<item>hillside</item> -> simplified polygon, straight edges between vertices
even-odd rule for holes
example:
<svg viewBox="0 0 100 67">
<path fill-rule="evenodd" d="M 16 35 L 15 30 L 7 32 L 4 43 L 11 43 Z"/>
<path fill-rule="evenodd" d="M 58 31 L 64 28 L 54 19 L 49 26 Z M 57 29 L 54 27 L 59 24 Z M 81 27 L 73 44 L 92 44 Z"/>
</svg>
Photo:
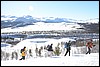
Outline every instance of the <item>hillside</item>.
<svg viewBox="0 0 100 67">
<path fill-rule="evenodd" d="M 2 29 L 1 31 L 5 29 L 6 33 L 8 30 L 8 32 L 12 32 L 16 31 L 18 32 L 27 31 L 25 32 L 32 31 L 30 32 L 35 31 L 50 31 L 54 30 L 54 32 L 57 31 L 74 31 L 72 30 L 77 31 L 81 31 L 90 32 L 94 33 L 92 32 L 98 33 L 99 31 L 99 19 L 97 18 L 85 20 L 78 20 L 66 18 L 61 18 L 47 17 L 39 18 L 33 17 L 29 15 L 20 17 L 12 16 L 8 16 L 2 15 L 1 18 L 1 29 Z"/>
</svg>

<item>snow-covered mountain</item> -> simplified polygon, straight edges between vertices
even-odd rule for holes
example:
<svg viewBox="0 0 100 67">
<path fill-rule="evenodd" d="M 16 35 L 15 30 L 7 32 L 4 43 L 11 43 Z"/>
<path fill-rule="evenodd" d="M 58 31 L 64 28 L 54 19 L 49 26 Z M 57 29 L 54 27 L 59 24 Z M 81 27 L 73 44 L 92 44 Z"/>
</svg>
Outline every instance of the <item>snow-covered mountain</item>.
<svg viewBox="0 0 100 67">
<path fill-rule="evenodd" d="M 30 16 L 30 15 L 19 17 L 12 16 L 8 16 L 2 15 L 1 17 L 1 21 L 6 22 L 10 22 L 8 21 L 15 22 L 21 21 L 26 22 L 41 22 L 52 23 L 65 22 L 70 22 L 65 18 L 61 18 L 47 17 L 43 17 L 39 18 Z"/>
<path fill-rule="evenodd" d="M 3 28 L 3 29 L 1 29 L 1 31 L 3 34 L 4 32 L 23 32 L 23 31 L 52 31 L 52 30 L 59 31 L 59 30 L 65 30 L 66 31 L 67 30 L 67 31 L 70 31 L 70 30 L 79 30 L 78 28 L 83 28 L 83 27 L 76 23 L 65 23 L 64 21 L 63 23 L 44 23 L 44 22 L 37 22 L 37 23 L 33 23 L 32 25 L 22 26 L 22 27 L 9 27 L 9 28 Z M 81 29 L 80 30 L 81 30 Z"/>
<path fill-rule="evenodd" d="M 21 21 L 28 22 L 32 21 L 33 22 L 43 22 L 52 23 L 65 22 L 72 22 L 85 23 L 89 22 L 92 23 L 98 23 L 99 22 L 99 18 L 96 18 L 84 20 L 78 20 L 67 18 L 61 18 L 55 17 L 57 18 L 53 17 L 43 17 L 39 18 L 37 17 L 33 17 L 29 15 L 27 15 L 20 17 L 13 16 L 7 15 L 9 16 L 2 15 L 1 17 L 1 21 L 5 21 L 3 22 L 7 21 L 6 22 L 11 20 L 11 22 Z M 26 21 L 26 20 L 30 20 L 31 21 Z"/>
<path fill-rule="evenodd" d="M 99 18 L 95 18 L 93 19 L 82 20 L 76 20 L 76 22 L 81 23 L 99 23 Z"/>
<path fill-rule="evenodd" d="M 8 16 L 2 15 L 1 18 L 1 27 L 3 32 L 4 30 L 9 32 L 16 31 L 16 30 L 19 31 L 19 30 L 22 31 L 34 31 L 38 30 L 39 31 L 43 31 L 43 30 L 47 31 L 50 30 L 48 31 L 53 30 L 78 30 L 83 29 L 81 30 L 85 29 L 85 25 L 83 24 L 79 24 L 82 23 L 89 23 L 87 24 L 95 23 L 99 24 L 99 18 L 92 19 L 86 20 L 77 20 L 65 18 L 61 18 L 47 17 L 43 17 L 39 18 L 33 17 L 29 15 L 24 16 L 20 17 L 12 16 Z"/>
</svg>

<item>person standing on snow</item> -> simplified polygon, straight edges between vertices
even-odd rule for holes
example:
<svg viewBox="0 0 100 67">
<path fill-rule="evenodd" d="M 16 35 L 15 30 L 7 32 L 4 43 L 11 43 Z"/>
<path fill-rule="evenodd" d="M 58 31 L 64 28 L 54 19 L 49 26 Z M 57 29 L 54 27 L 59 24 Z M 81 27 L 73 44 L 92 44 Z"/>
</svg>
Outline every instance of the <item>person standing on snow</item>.
<svg viewBox="0 0 100 67">
<path fill-rule="evenodd" d="M 88 54 L 89 53 L 90 55 L 91 51 L 92 46 L 93 48 L 93 44 L 92 40 L 88 42 L 87 42 L 86 46 L 88 49 L 89 50 L 85 53 Z"/>
<path fill-rule="evenodd" d="M 53 46 L 52 48 L 53 44 L 52 44 L 49 46 L 48 47 L 49 56 L 52 56 L 53 54 Z"/>
<path fill-rule="evenodd" d="M 25 60 L 26 52 L 26 48 L 25 46 L 22 50 L 22 54 L 21 52 L 22 58 L 19 60 Z"/>
<path fill-rule="evenodd" d="M 41 46 L 39 50 L 39 57 L 42 57 L 42 53 L 43 47 Z"/>
<path fill-rule="evenodd" d="M 53 51 L 52 45 L 54 44 L 51 44 L 48 49 L 48 51 Z"/>
<path fill-rule="evenodd" d="M 71 41 L 67 42 L 69 43 L 66 42 L 65 44 L 66 52 L 64 56 L 66 56 L 69 51 L 69 57 L 70 55 L 71 45 Z"/>
<path fill-rule="evenodd" d="M 32 49 L 29 49 L 29 56 L 32 57 Z"/>
</svg>

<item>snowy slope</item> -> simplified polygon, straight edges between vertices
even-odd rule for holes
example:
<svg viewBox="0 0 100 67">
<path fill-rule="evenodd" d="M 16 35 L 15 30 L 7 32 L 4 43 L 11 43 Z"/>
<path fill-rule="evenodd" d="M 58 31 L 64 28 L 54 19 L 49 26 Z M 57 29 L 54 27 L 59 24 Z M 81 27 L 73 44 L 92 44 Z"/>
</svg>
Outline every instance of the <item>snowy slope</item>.
<svg viewBox="0 0 100 67">
<path fill-rule="evenodd" d="M 48 17 L 43 17 L 39 18 L 33 17 L 29 15 L 24 16 L 20 17 L 12 16 L 8 16 L 2 15 L 1 18 L 1 32 L 15 32 L 30 31 L 47 31 L 56 30 L 56 31 L 60 30 L 64 30 L 68 31 L 73 30 L 82 30 L 85 28 L 83 26 L 78 24 L 79 23 L 98 23 L 99 22 L 99 18 L 90 19 L 84 20 L 78 20 L 66 18 L 62 18 Z"/>
<path fill-rule="evenodd" d="M 75 55 L 71 56 L 64 56 L 66 57 L 61 56 L 57 57 L 51 57 L 43 58 L 45 57 L 39 58 L 32 58 L 24 60 L 19 61 L 21 60 L 15 60 L 1 61 L 1 66 L 99 66 L 99 53 L 91 53 L 90 55 L 80 54 Z"/>
<path fill-rule="evenodd" d="M 35 39 L 27 39 L 22 41 L 15 46 L 10 48 L 2 48 L 2 50 L 3 50 L 10 53 L 13 51 L 18 51 L 18 55 L 19 55 L 18 59 L 22 58 L 21 57 L 19 50 L 23 47 L 25 46 L 28 48 L 25 50 L 29 50 L 27 49 L 31 48 L 33 52 L 31 53 L 33 53 L 33 57 L 30 57 L 26 56 L 26 60 L 18 60 L 12 59 L 14 60 L 9 59 L 11 60 L 8 60 L 4 61 L 6 60 L 1 60 L 1 66 L 99 66 L 99 53 L 95 53 L 87 54 L 88 55 L 84 54 L 79 53 L 77 49 L 84 48 L 84 47 L 77 48 L 75 47 L 71 47 L 71 56 L 68 56 L 68 55 L 64 57 L 64 53 L 66 52 L 63 52 L 60 56 L 44 57 L 36 57 L 34 51 L 35 47 L 36 49 L 36 43 L 38 48 L 41 46 L 43 46 L 53 43 L 53 48 L 58 45 L 56 44 L 59 43 L 63 41 L 63 42 L 71 40 L 71 41 L 75 41 L 72 39 L 66 38 L 58 39 L 60 40 L 52 39 L 43 39 L 37 38 Z M 76 49 L 77 53 L 74 53 L 74 52 Z M 44 52 L 41 53 L 44 54 Z"/>
<path fill-rule="evenodd" d="M 12 27 L 6 28 L 1 29 L 1 33 L 6 32 L 16 32 L 29 31 L 46 31 L 57 30 L 55 31 L 60 30 L 69 30 L 67 31 L 72 30 L 79 30 L 76 28 L 81 28 L 83 27 L 76 23 L 63 23 L 65 22 L 59 23 L 48 23 L 40 22 L 36 22 L 38 23 L 34 23 L 33 25 L 28 25 L 23 27 L 19 27 L 13 28 Z"/>
<path fill-rule="evenodd" d="M 1 42 L 1 47 L 5 49 L 6 48 L 10 48 L 11 46 L 11 44 L 9 44 Z"/>
</svg>

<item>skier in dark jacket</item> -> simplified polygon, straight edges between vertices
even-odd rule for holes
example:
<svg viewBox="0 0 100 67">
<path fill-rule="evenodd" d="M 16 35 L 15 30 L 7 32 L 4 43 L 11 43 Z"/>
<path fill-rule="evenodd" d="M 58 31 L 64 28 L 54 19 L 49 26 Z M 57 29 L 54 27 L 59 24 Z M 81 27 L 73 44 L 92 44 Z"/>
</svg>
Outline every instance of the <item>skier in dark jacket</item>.
<svg viewBox="0 0 100 67">
<path fill-rule="evenodd" d="M 52 45 L 54 44 L 52 44 L 48 47 L 48 51 L 53 51 Z"/>
<path fill-rule="evenodd" d="M 48 45 L 48 56 L 53 56 L 53 50 L 52 45 L 53 45 L 52 43 L 49 47 Z"/>
<path fill-rule="evenodd" d="M 71 41 L 67 42 L 69 43 L 66 42 L 65 44 L 66 52 L 64 56 L 66 56 L 69 51 L 69 57 L 70 55 L 71 45 Z"/>
</svg>

